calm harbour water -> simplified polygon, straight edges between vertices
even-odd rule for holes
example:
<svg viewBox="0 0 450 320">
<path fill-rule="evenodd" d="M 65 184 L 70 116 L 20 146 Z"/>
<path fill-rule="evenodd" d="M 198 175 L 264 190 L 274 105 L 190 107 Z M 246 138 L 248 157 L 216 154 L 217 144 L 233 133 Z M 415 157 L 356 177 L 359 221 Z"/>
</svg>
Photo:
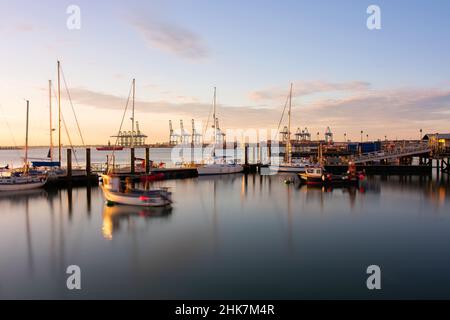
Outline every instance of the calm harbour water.
<svg viewBox="0 0 450 320">
<path fill-rule="evenodd" d="M 159 183 L 172 188 L 174 203 L 171 209 L 148 210 L 122 206 L 106 207 L 100 187 L 57 190 L 37 190 L 15 195 L 0 194 L 0 298 L 143 298 L 147 299 L 182 298 L 235 298 L 450 298 L 450 190 L 448 182 L 424 177 L 370 177 L 360 189 L 343 189 L 325 190 L 285 183 L 283 176 L 238 175 L 165 181 Z M 380 265 L 382 273 L 382 291 L 374 292 L 366 289 L 366 267 L 372 264 Z M 66 267 L 73 264 L 80 266 L 82 271 L 82 290 L 70 292 L 66 287 Z"/>
</svg>

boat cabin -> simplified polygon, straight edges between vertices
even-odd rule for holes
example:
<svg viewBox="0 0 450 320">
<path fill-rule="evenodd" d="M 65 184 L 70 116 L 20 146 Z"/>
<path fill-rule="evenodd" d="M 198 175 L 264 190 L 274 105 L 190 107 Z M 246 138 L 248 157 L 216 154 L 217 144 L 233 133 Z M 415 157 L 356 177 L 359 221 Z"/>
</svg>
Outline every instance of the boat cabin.
<svg viewBox="0 0 450 320">
<path fill-rule="evenodd" d="M 323 169 L 320 167 L 314 167 L 310 168 L 306 168 L 306 175 L 309 177 L 322 177 L 323 173 Z"/>
</svg>

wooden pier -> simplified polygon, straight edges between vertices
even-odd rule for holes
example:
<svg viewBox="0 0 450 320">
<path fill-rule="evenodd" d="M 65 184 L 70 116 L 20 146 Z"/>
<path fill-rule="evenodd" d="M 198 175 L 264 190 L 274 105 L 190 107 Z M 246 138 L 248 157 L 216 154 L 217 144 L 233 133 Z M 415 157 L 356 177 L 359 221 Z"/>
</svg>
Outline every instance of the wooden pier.
<svg viewBox="0 0 450 320">
<path fill-rule="evenodd" d="M 431 175 L 434 169 L 439 174 L 450 174 L 450 153 L 435 150 L 422 144 L 421 146 L 408 147 L 403 149 L 398 149 L 394 152 L 381 152 L 370 154 L 352 154 L 347 151 L 341 151 L 334 149 L 323 153 L 323 163 L 328 171 L 335 173 L 340 173 L 346 171 L 348 167 L 346 163 L 334 163 L 327 160 L 338 157 L 356 162 L 357 169 L 365 172 L 370 175 Z M 72 149 L 67 149 L 66 175 L 50 180 L 47 184 L 52 187 L 94 185 L 98 184 L 100 174 L 107 171 L 108 167 L 103 165 L 97 166 L 91 163 L 91 149 L 86 147 L 86 162 L 85 167 L 81 168 L 72 167 Z M 162 179 L 179 179 L 197 177 L 198 173 L 195 166 L 189 167 L 165 168 L 152 168 L 150 157 L 150 149 L 147 145 L 145 149 L 145 166 L 136 168 L 135 148 L 130 148 L 130 155 L 128 169 L 118 171 L 121 176 L 125 177 L 130 176 L 137 181 L 144 175 L 153 174 L 163 174 Z M 243 160 L 244 173 L 261 173 L 261 168 L 270 165 L 273 156 L 280 156 L 280 144 L 273 150 L 271 142 L 251 144 L 247 143 L 243 145 Z M 318 161 L 318 153 L 313 151 L 309 152 L 302 151 L 297 153 L 303 157 L 309 157 Z M 232 147 L 236 158 L 238 145 L 234 143 Z M 249 152 L 253 152 L 253 161 L 250 161 Z M 387 161 L 397 159 L 397 163 L 393 164 Z M 263 148 L 267 157 L 263 159 Z M 419 160 L 414 162 L 413 159 Z"/>
</svg>

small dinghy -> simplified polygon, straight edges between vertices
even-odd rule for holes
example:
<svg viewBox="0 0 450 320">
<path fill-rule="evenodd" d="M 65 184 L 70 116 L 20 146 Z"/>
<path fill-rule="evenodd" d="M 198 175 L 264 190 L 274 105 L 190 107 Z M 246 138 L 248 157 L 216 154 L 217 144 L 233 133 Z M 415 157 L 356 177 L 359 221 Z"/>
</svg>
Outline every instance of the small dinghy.
<svg viewBox="0 0 450 320">
<path fill-rule="evenodd" d="M 170 205 L 172 203 L 171 196 L 171 192 L 168 191 L 168 188 L 157 188 L 148 190 L 135 188 L 128 185 L 124 188 L 121 187 L 120 177 L 113 175 L 108 175 L 104 174 L 102 177 L 102 183 L 101 187 L 107 201 L 112 204 L 118 204 L 149 207 L 158 207 Z"/>
</svg>

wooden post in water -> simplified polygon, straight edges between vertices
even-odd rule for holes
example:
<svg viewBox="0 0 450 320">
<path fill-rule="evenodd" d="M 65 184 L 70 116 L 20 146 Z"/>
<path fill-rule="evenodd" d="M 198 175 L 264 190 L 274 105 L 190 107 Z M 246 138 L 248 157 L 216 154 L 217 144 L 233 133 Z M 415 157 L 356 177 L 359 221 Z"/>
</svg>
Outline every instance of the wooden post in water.
<svg viewBox="0 0 450 320">
<path fill-rule="evenodd" d="M 86 148 L 86 174 L 88 178 L 90 177 L 91 173 L 91 150 L 90 148 Z"/>
<path fill-rule="evenodd" d="M 247 143 L 245 143 L 244 152 L 244 162 L 247 167 L 248 164 L 248 149 L 249 147 Z"/>
<path fill-rule="evenodd" d="M 72 177 L 72 150 L 73 149 L 69 148 L 67 150 L 67 178 L 71 179 Z"/>
<path fill-rule="evenodd" d="M 134 147 L 132 147 L 130 148 L 131 164 L 131 172 L 129 173 L 134 174 L 135 172 L 135 151 Z"/>
<path fill-rule="evenodd" d="M 148 174 L 150 173 L 150 154 L 149 147 L 146 147 L 145 150 L 145 173 Z"/>
<path fill-rule="evenodd" d="M 271 142 L 268 141 L 267 144 L 267 151 L 268 163 L 271 164 Z"/>
<path fill-rule="evenodd" d="M 233 145 L 234 147 L 234 162 L 237 163 L 238 161 L 238 156 L 237 147 L 238 143 L 236 140 Z"/>
</svg>

